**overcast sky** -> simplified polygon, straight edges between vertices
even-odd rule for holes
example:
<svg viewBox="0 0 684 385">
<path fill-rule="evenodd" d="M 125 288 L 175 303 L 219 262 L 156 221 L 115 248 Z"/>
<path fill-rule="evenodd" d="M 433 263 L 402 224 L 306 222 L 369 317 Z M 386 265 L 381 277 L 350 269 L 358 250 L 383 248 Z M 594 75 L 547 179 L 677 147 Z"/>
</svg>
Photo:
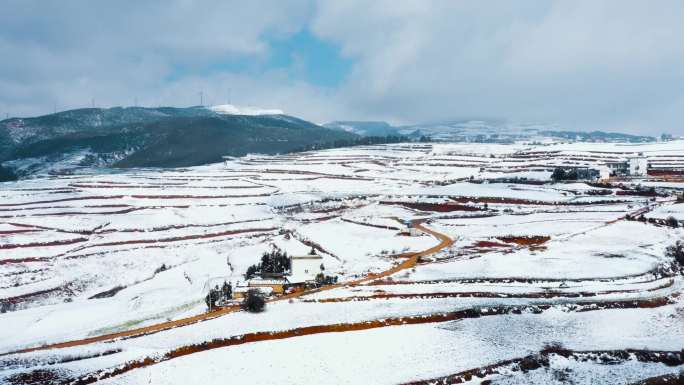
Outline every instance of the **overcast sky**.
<svg viewBox="0 0 684 385">
<path fill-rule="evenodd" d="M 205 104 L 227 103 L 273 108 L 320 123 L 333 120 L 386 120 L 397 124 L 467 118 L 488 118 L 557 123 L 567 128 L 598 129 L 654 134 L 665 132 L 684 134 L 684 1 L 575 0 L 571 1 L 425 1 L 380 0 L 290 1 L 93 1 L 3 0 L 0 15 L 0 114 L 14 116 L 31 116 L 91 105 L 93 97 L 97 106 L 133 105 L 154 106 L 163 105 L 186 106 L 199 104 L 202 90 Z"/>
</svg>

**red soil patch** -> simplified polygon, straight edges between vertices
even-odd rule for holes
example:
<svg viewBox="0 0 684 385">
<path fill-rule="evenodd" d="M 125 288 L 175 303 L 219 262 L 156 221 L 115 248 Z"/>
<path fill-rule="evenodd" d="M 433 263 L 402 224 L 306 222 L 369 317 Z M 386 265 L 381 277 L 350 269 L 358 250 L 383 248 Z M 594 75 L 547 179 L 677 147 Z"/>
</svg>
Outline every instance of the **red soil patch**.
<svg viewBox="0 0 684 385">
<path fill-rule="evenodd" d="M 483 379 L 490 376 L 501 374 L 510 374 L 514 372 L 528 373 L 530 371 L 549 367 L 549 356 L 554 355 L 570 358 L 574 361 L 581 362 L 595 362 L 603 364 L 614 364 L 631 360 L 647 363 L 660 363 L 670 366 L 678 366 L 684 364 L 684 353 L 680 351 L 656 351 L 641 349 L 609 350 L 577 351 L 566 349 L 561 346 L 550 346 L 537 353 L 523 357 L 500 361 L 494 364 L 468 370 L 446 376 L 405 383 L 401 385 L 444 385 L 459 384 L 473 380 L 474 378 Z M 668 384 L 675 385 L 684 383 L 684 374 L 657 377 L 641 381 L 635 384 L 653 385 Z M 484 380 L 481 384 L 491 384 L 491 380 Z M 525 381 L 521 377 L 518 381 Z"/>
<path fill-rule="evenodd" d="M 77 188 L 87 188 L 91 189 L 96 188 L 101 188 L 110 189 L 117 188 L 140 189 L 160 189 L 173 188 L 196 189 L 250 189 L 261 188 L 263 187 L 258 185 L 238 186 L 190 186 L 183 183 L 175 183 L 173 184 L 150 184 L 144 185 L 122 184 L 108 184 L 104 185 L 94 184 L 70 184 L 69 186 Z"/>
<path fill-rule="evenodd" d="M 340 216 L 338 215 L 330 215 L 332 216 L 327 216 L 315 218 L 307 219 L 298 219 L 299 222 L 304 223 L 308 223 L 321 222 L 337 218 Z"/>
<path fill-rule="evenodd" d="M 478 241 L 473 245 L 469 247 L 480 248 L 494 248 L 498 247 L 507 248 L 511 247 L 510 245 L 489 241 Z"/>
<path fill-rule="evenodd" d="M 26 248 L 41 247 L 58 246 L 67 245 L 84 242 L 88 240 L 88 238 L 74 238 L 76 239 L 71 239 L 55 241 L 39 243 L 41 242 L 22 244 L 0 244 L 0 249 L 7 249 Z"/>
<path fill-rule="evenodd" d="M 661 196 L 655 190 L 653 191 L 646 191 L 626 190 L 617 190 L 615 194 L 619 196 L 637 196 L 650 197 L 654 197 Z"/>
<path fill-rule="evenodd" d="M 261 221 L 263 219 L 253 219 L 251 220 L 237 221 L 218 223 L 203 225 L 198 224 L 182 225 L 172 225 L 155 227 L 147 229 L 108 229 L 100 231 L 92 231 L 99 234 L 118 233 L 138 232 L 145 233 L 163 231 L 179 229 L 192 228 L 198 227 L 201 228 L 208 228 L 212 227 L 232 225 L 237 224 L 241 224 Z"/>
<path fill-rule="evenodd" d="M 359 225 L 377 228 L 389 230 L 394 230 L 398 232 L 399 228 L 391 226 L 386 226 L 373 224 L 371 223 L 367 223 L 341 218 L 342 221 Z"/>
<path fill-rule="evenodd" d="M 0 265 L 19 263 L 36 262 L 41 262 L 49 260 L 51 258 L 46 258 L 44 257 L 40 258 L 34 257 L 30 257 L 28 258 L 10 259 L 6 259 L 0 260 Z"/>
<path fill-rule="evenodd" d="M 114 246 L 136 244 L 145 244 L 154 243 L 171 242 L 200 239 L 212 238 L 251 232 L 264 232 L 276 230 L 278 228 L 272 227 L 270 228 L 259 228 L 251 229 L 231 230 L 214 233 L 204 234 L 197 234 L 175 237 L 164 238 L 156 239 L 134 240 L 111 242 L 89 245 L 84 248 L 89 248 L 109 246 Z"/>
<path fill-rule="evenodd" d="M 43 213 L 24 215 L 10 215 L 0 216 L 0 218 L 10 218 L 32 216 L 30 217 L 49 216 L 55 216 L 78 215 L 105 215 L 124 214 L 132 212 L 149 208 L 150 207 L 130 207 L 125 209 L 114 211 L 85 212 L 81 211 L 70 211 L 50 213 Z"/>
<path fill-rule="evenodd" d="M 506 236 L 502 237 L 497 237 L 500 241 L 508 243 L 514 243 L 521 246 L 537 246 L 545 243 L 550 240 L 550 236 Z"/>
<path fill-rule="evenodd" d="M 456 204 L 448 203 L 434 203 L 412 202 L 403 202 L 381 201 L 380 204 L 389 205 L 399 205 L 408 208 L 421 211 L 447 212 L 460 211 L 481 211 L 483 210 L 477 207 Z"/>
<path fill-rule="evenodd" d="M 46 297 L 55 294 L 65 292 L 71 292 L 67 284 L 53 288 L 44 290 L 38 291 L 17 296 L 4 298 L 0 299 L 0 304 L 8 304 L 15 305 L 20 303 L 27 302 L 40 298 Z"/>
<path fill-rule="evenodd" d="M 684 176 L 684 169 L 649 169 L 647 172 L 648 176 L 665 176 L 663 177 L 672 176 Z"/>
<path fill-rule="evenodd" d="M 6 235 L 19 234 L 23 233 L 34 232 L 39 231 L 35 229 L 23 229 L 21 230 L 10 230 L 0 231 L 0 236 Z"/>
<path fill-rule="evenodd" d="M 117 376 L 135 369 L 149 366 L 176 358 L 214 349 L 256 342 L 275 340 L 325 333 L 335 333 L 366 330 L 390 326 L 410 325 L 419 324 L 444 322 L 470 318 L 508 314 L 521 314 L 525 312 L 540 313 L 551 308 L 551 305 L 532 305 L 530 306 L 511 306 L 491 307 L 480 309 L 467 309 L 453 312 L 428 315 L 389 318 L 353 323 L 309 326 L 282 331 L 268 331 L 251 333 L 208 341 L 198 344 L 183 346 L 173 349 L 161 356 L 149 357 L 131 361 L 112 369 L 106 369 L 97 371 L 74 380 L 69 383 L 81 385 L 94 383 L 100 380 Z M 623 308 L 640 307 L 641 303 L 650 301 L 626 301 L 618 302 L 582 304 L 574 311 L 587 311 L 611 308 Z M 668 303 L 666 298 L 663 304 Z M 662 301 L 652 300 L 660 303 Z"/>
<path fill-rule="evenodd" d="M 28 205 L 39 204 L 52 203 L 72 201 L 93 200 L 111 200 L 120 199 L 124 197 L 123 195 L 119 195 L 115 196 L 95 196 L 75 197 L 52 200 L 36 201 L 29 202 L 0 204 L 0 207 L 11 207 Z"/>
<path fill-rule="evenodd" d="M 456 298 L 502 298 L 525 299 L 543 299 L 566 298 L 589 298 L 601 295 L 638 293 L 655 291 L 670 287 L 675 283 L 672 279 L 665 284 L 644 290 L 635 289 L 609 290 L 593 292 L 579 291 L 581 292 L 559 292 L 550 291 L 526 293 L 477 292 L 443 292 L 421 293 L 387 293 L 380 289 L 373 291 L 374 295 L 364 296 L 355 296 L 332 298 L 326 298 L 318 300 L 304 300 L 304 302 L 334 303 L 341 302 L 348 302 L 378 300 L 383 299 L 433 299 Z M 648 308 L 661 306 L 661 302 L 645 302 L 639 307 L 644 307 Z"/>
<path fill-rule="evenodd" d="M 625 200 L 614 200 L 592 201 L 560 201 L 556 202 L 548 201 L 531 200 L 516 198 L 488 197 L 464 197 L 451 197 L 452 200 L 461 203 L 467 203 L 471 202 L 474 203 L 501 204 L 524 205 L 561 206 L 581 206 L 600 205 L 624 203 L 630 202 Z"/>
<path fill-rule="evenodd" d="M 138 199 L 213 199 L 236 198 L 242 198 L 261 197 L 273 195 L 270 193 L 265 193 L 263 194 L 257 194 L 235 195 L 130 195 L 130 197 Z"/>
</svg>

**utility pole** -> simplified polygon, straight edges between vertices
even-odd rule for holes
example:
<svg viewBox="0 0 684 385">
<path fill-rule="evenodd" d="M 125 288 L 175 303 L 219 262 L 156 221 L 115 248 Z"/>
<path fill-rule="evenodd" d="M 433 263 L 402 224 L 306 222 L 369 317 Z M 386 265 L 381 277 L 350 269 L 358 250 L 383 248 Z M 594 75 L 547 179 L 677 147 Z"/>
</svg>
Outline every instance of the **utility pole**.
<svg viewBox="0 0 684 385">
<path fill-rule="evenodd" d="M 203 106 L 203 91 L 202 89 L 199 93 L 200 97 L 200 106 Z"/>
<path fill-rule="evenodd" d="M 57 104 L 58 103 L 54 102 L 53 111 L 56 115 L 57 112 Z"/>
<path fill-rule="evenodd" d="M 95 97 L 92 97 L 91 102 L 91 107 L 94 108 L 95 108 Z"/>
<path fill-rule="evenodd" d="M 136 96 L 134 99 L 134 106 L 137 107 L 138 107 L 138 99 Z"/>
<path fill-rule="evenodd" d="M 232 92 L 231 88 L 228 88 L 228 104 L 232 104 L 231 99 L 231 90 Z"/>
</svg>

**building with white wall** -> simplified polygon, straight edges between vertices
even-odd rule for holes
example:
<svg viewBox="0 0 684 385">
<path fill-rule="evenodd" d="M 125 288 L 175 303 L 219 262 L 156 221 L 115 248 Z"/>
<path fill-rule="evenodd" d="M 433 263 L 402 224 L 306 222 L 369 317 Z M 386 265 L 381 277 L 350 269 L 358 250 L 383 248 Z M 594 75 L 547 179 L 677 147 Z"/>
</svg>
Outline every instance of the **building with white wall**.
<svg viewBox="0 0 684 385">
<path fill-rule="evenodd" d="M 316 275 L 323 272 L 322 265 L 323 267 L 323 259 L 320 255 L 314 254 L 308 254 L 310 255 L 296 256 L 291 256 L 291 274 L 288 278 L 289 283 L 301 283 L 315 280 Z"/>
<path fill-rule="evenodd" d="M 626 160 L 612 161 L 606 162 L 605 166 L 609 168 L 611 175 L 616 176 L 625 176 L 642 177 L 648 175 L 648 158 L 641 153 L 627 157 Z"/>
<path fill-rule="evenodd" d="M 647 176 L 648 166 L 648 161 L 646 157 L 640 154 L 640 155 L 628 158 L 629 170 L 629 176 Z"/>
</svg>

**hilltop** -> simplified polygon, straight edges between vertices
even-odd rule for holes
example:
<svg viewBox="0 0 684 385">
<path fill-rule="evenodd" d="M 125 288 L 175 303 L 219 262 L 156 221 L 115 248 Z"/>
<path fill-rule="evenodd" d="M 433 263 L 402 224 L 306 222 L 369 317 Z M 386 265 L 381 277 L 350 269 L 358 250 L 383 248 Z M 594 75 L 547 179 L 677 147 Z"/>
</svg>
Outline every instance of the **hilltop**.
<svg viewBox="0 0 684 385">
<path fill-rule="evenodd" d="M 298 118 L 286 115 L 279 110 L 240 109 L 233 106 L 218 106 L 214 108 L 197 107 L 181 108 L 166 107 L 152 108 L 138 107 L 88 108 L 72 110 L 31 118 L 13 118 L 0 121 L 0 173 L 5 179 L 10 179 L 12 174 L 22 177 L 42 173 L 66 173 L 78 168 L 101 167 L 184 167 L 220 161 L 223 155 L 241 156 L 250 153 L 277 154 L 314 146 L 321 146 L 337 141 L 359 139 L 355 134 L 328 129 Z"/>
</svg>

